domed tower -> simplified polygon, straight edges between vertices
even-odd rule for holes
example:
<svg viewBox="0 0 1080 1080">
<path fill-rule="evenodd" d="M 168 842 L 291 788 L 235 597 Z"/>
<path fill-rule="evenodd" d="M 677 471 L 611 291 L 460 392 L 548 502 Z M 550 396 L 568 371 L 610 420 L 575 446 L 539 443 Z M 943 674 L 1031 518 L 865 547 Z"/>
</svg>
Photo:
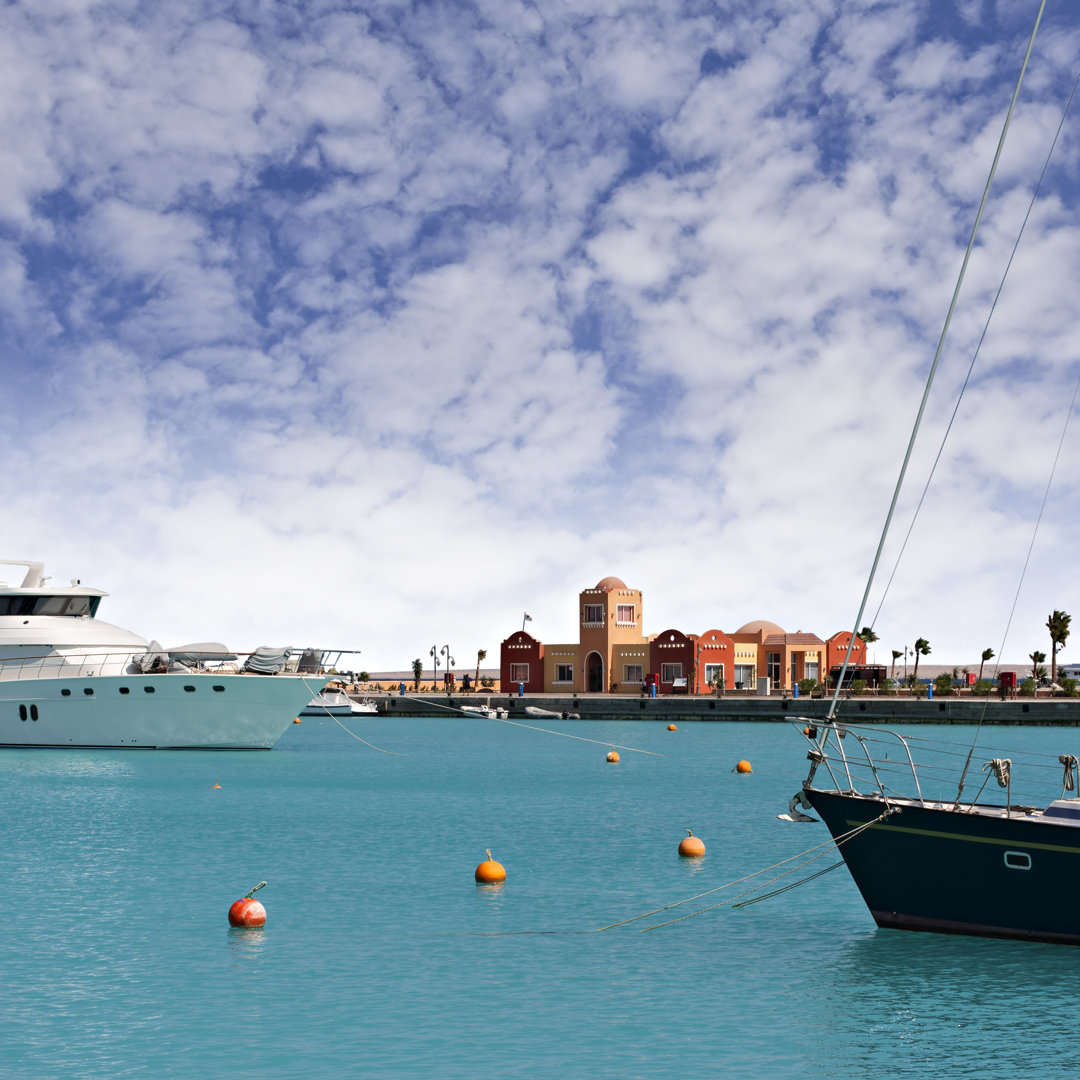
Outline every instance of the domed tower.
<svg viewBox="0 0 1080 1080">
<path fill-rule="evenodd" d="M 584 692 L 603 692 L 619 688 L 628 681 L 637 689 L 642 678 L 647 661 L 647 652 L 644 648 L 642 596 L 640 590 L 630 589 L 620 578 L 609 576 L 600 580 L 594 588 L 582 591 L 579 596 L 580 655 L 582 670 L 579 684 Z"/>
</svg>

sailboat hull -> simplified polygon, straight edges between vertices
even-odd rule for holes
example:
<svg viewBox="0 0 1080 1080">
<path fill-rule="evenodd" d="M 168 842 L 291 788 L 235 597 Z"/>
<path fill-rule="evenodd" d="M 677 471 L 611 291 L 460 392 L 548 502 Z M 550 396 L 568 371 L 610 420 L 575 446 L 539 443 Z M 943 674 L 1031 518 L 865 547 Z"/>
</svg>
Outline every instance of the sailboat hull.
<svg viewBox="0 0 1080 1080">
<path fill-rule="evenodd" d="M 840 852 L 876 923 L 883 927 L 1080 945 L 1080 827 L 1020 814 L 1005 815 L 1003 808 L 982 808 L 969 814 L 904 800 L 898 812 L 841 843 Z M 807 788 L 804 793 L 836 839 L 879 816 L 886 807 L 881 798 Z"/>
</svg>

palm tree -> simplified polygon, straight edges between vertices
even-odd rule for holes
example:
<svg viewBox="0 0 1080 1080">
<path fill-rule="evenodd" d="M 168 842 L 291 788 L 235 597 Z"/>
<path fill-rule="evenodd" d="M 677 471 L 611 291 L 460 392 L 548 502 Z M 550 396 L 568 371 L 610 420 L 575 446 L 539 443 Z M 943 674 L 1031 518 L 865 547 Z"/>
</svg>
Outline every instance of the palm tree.
<svg viewBox="0 0 1080 1080">
<path fill-rule="evenodd" d="M 1029 658 L 1032 662 L 1032 678 L 1037 679 L 1040 677 L 1039 670 L 1040 665 L 1045 662 L 1046 656 L 1043 652 L 1037 650 L 1029 654 Z"/>
<path fill-rule="evenodd" d="M 978 677 L 978 681 L 981 681 L 983 676 L 983 670 L 985 663 L 992 659 L 995 654 L 994 650 L 991 648 L 985 648 L 981 655 L 981 660 Z"/>
<path fill-rule="evenodd" d="M 1071 621 L 1071 616 L 1062 611 L 1054 610 L 1048 620 L 1046 625 L 1050 633 L 1052 646 L 1051 661 L 1051 681 L 1056 683 L 1056 653 L 1059 648 L 1063 648 L 1069 633 L 1069 625 Z"/>
<path fill-rule="evenodd" d="M 483 649 L 479 649 L 477 653 L 477 663 L 475 677 L 474 681 L 476 686 L 479 686 L 479 675 L 480 665 L 483 660 L 486 659 L 487 654 L 487 650 Z"/>
<path fill-rule="evenodd" d="M 920 655 L 928 655 L 932 652 L 929 642 L 924 638 L 920 638 L 915 641 L 914 647 L 915 661 L 912 679 L 912 682 L 917 681 L 917 674 Z"/>
<path fill-rule="evenodd" d="M 421 659 L 418 658 L 413 661 L 412 667 L 414 679 L 414 691 L 419 691 L 420 680 L 422 675 L 423 667 Z"/>
<path fill-rule="evenodd" d="M 892 649 L 891 653 L 892 659 L 892 664 L 890 672 L 890 679 L 895 679 L 895 668 L 896 662 L 903 654 L 901 650 Z"/>
</svg>

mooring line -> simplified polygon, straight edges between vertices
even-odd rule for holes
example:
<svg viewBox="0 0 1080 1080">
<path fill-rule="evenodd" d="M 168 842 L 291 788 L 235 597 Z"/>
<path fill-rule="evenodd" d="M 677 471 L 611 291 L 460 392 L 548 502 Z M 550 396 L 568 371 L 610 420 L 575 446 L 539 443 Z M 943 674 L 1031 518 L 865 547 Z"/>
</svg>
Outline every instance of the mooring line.
<svg viewBox="0 0 1080 1080">
<path fill-rule="evenodd" d="M 690 897 L 671 903 L 604 927 L 598 928 L 596 932 L 604 932 L 677 907 L 730 888 L 798 860 L 806 860 L 790 870 L 726 900 L 722 903 L 691 914 L 699 914 L 750 894 L 808 865 L 825 854 L 828 849 L 839 846 L 863 831 L 892 814 L 893 810 L 889 808 L 876 818 L 852 829 L 835 839 L 830 838 L 821 844 L 812 847 L 770 866 Z M 805 857 L 815 852 L 820 853 L 809 859 Z M 657 926 L 671 925 L 663 923 Z M 677 919 L 670 922 L 682 921 Z"/>
<path fill-rule="evenodd" d="M 353 738 L 372 749 L 390 756 L 409 756 L 404 754 L 386 750 L 378 747 L 357 735 L 349 729 L 335 716 L 326 708 L 326 714 L 328 718 L 332 720 L 348 734 Z M 310 686 L 302 675 L 301 680 L 308 689 L 311 690 Z M 313 699 L 316 698 L 321 691 L 313 691 Z"/>
<path fill-rule="evenodd" d="M 663 756 L 662 754 L 600 740 L 587 738 L 541 728 L 535 726 L 513 721 L 506 718 L 492 717 L 501 723 L 505 723 L 531 730 L 546 733 L 610 747 L 653 756 Z"/>
</svg>

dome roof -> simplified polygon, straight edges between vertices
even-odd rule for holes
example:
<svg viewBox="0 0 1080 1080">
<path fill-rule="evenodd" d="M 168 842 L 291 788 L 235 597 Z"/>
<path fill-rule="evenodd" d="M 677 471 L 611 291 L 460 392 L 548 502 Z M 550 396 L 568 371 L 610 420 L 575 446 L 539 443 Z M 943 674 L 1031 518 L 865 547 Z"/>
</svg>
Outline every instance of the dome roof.
<svg viewBox="0 0 1080 1080">
<path fill-rule="evenodd" d="M 754 620 L 746 624 L 735 632 L 739 634 L 751 634 L 761 632 L 768 634 L 784 634 L 785 632 L 780 626 L 767 620 Z"/>
<path fill-rule="evenodd" d="M 623 581 L 617 577 L 613 576 L 609 576 L 604 578 L 597 584 L 596 588 L 605 590 L 626 589 L 627 587 Z"/>
</svg>

